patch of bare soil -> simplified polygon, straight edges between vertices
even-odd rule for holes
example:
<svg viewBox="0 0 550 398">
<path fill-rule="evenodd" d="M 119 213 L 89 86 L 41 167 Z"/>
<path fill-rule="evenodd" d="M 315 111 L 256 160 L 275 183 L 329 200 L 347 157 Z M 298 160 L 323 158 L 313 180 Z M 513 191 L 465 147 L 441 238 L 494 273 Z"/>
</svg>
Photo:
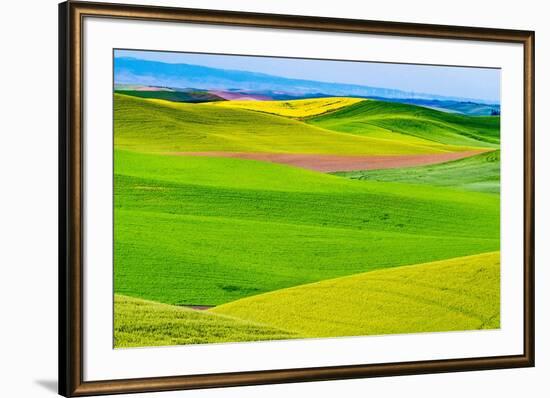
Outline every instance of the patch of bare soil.
<svg viewBox="0 0 550 398">
<path fill-rule="evenodd" d="M 413 155 L 371 156 L 349 156 L 335 155 L 301 154 L 259 153 L 231 152 L 223 152 L 219 151 L 209 152 L 179 152 L 174 154 L 184 156 L 203 156 L 236 158 L 257 160 L 290 165 L 316 171 L 325 172 L 364 170 L 370 170 L 407 167 L 426 165 L 452 161 L 472 156 L 484 152 L 483 150 L 473 150 L 471 151 L 431 154 Z"/>
</svg>

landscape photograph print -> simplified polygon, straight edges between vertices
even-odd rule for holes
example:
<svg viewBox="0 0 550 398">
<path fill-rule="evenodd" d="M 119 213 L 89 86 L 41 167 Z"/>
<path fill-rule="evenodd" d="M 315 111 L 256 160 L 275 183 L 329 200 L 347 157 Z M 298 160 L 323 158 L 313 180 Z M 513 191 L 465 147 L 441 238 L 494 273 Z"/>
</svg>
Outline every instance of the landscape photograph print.
<svg viewBox="0 0 550 398">
<path fill-rule="evenodd" d="M 113 52 L 114 182 L 114 348 L 123 348 L 419 333 L 475 331 L 500 328 L 500 69 L 494 68 L 154 51 L 120 49 Z"/>
</svg>

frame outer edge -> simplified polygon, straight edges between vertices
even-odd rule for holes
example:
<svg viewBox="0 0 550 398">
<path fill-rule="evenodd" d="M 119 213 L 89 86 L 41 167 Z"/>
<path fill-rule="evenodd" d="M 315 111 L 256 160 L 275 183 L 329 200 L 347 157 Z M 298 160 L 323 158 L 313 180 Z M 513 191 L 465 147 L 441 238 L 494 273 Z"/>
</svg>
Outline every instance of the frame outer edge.
<svg viewBox="0 0 550 398">
<path fill-rule="evenodd" d="M 60 65 L 60 94 L 59 98 L 60 130 L 60 203 L 59 224 L 60 242 L 60 268 L 59 287 L 60 291 L 59 314 L 60 331 L 59 340 L 59 353 L 60 357 L 59 368 L 59 393 L 64 396 L 71 397 L 79 395 L 78 390 L 83 386 L 83 358 L 82 341 L 83 309 L 82 248 L 84 244 L 82 230 L 82 130 L 82 120 L 81 41 L 82 17 L 79 4 L 71 1 L 59 4 L 59 23 L 60 61 L 64 60 L 64 65 Z"/>
<path fill-rule="evenodd" d="M 422 37 L 445 39 L 476 40 L 499 42 L 509 42 L 524 43 L 525 39 L 531 32 L 524 30 L 516 30 L 480 27 L 460 26 L 386 21 L 308 16 L 285 14 L 270 14 L 264 13 L 207 9 L 197 9 L 178 7 L 106 3 L 81 1 L 68 1 L 81 9 L 82 13 L 93 16 L 107 16 L 115 18 L 125 18 L 137 20 L 153 20 L 160 21 L 217 24 L 239 26 L 302 30 L 355 33 Z"/>
<path fill-rule="evenodd" d="M 525 269 L 524 284 L 524 322 L 525 326 L 524 347 L 524 354 L 530 367 L 535 367 L 535 239 L 535 33 L 533 30 L 524 41 L 524 73 L 525 77 L 524 86 L 525 93 L 524 97 L 524 151 L 525 155 L 524 168 L 525 181 L 524 194 L 525 240 L 524 249 L 524 265 Z"/>
<path fill-rule="evenodd" d="M 67 250 L 68 227 L 67 208 L 67 160 L 68 112 L 67 108 L 70 90 L 68 84 L 67 62 L 68 50 L 67 46 L 68 26 L 68 4 L 66 2 L 58 4 L 58 78 L 59 82 L 58 93 L 58 291 L 58 394 L 67 396 L 69 392 L 69 359 L 71 348 L 68 340 L 69 336 L 69 326 L 71 322 L 68 307 L 70 301 L 68 295 L 68 276 L 69 272 Z"/>
<path fill-rule="evenodd" d="M 373 377 L 525 367 L 534 366 L 534 105 L 534 32 L 528 31 L 341 19 L 287 15 L 275 15 L 225 11 L 67 1 L 59 5 L 59 230 L 59 393 L 65 397 L 253 385 Z M 82 127 L 82 20 L 84 16 L 216 24 L 377 34 L 521 43 L 524 47 L 524 150 L 525 156 L 524 211 L 524 350 L 523 355 L 385 364 L 294 369 L 202 375 L 191 375 L 115 380 L 83 381 L 83 272 L 82 249 L 84 245 L 82 227 L 82 171 L 83 142 Z"/>
</svg>

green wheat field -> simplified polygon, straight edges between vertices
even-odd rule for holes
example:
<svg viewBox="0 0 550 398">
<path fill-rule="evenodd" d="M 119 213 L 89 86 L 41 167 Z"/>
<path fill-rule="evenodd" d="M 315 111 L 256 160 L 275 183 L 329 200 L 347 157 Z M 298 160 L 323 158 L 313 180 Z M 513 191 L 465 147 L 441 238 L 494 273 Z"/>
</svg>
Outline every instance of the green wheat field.
<svg viewBox="0 0 550 398">
<path fill-rule="evenodd" d="M 115 348 L 170 345 L 494 329 L 500 327 L 500 115 L 467 115 L 393 101 L 340 96 L 290 100 L 220 100 L 207 93 L 139 90 L 131 88 L 114 92 L 114 342 Z"/>
</svg>

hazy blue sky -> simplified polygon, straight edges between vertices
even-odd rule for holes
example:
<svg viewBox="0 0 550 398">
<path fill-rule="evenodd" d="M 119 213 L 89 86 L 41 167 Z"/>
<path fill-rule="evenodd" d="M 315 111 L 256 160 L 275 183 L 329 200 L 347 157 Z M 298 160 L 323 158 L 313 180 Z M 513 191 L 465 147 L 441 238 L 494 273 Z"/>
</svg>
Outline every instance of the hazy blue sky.
<svg viewBox="0 0 550 398">
<path fill-rule="evenodd" d="M 470 98 L 500 103 L 500 69 L 439 66 L 337 61 L 297 59 L 245 56 L 142 51 L 116 50 L 115 57 L 124 56 L 170 63 L 185 63 L 225 69 L 231 69 L 262 73 L 284 77 L 329 82 L 346 83 L 402 90 L 419 93 L 426 93 L 447 96 Z"/>
</svg>

